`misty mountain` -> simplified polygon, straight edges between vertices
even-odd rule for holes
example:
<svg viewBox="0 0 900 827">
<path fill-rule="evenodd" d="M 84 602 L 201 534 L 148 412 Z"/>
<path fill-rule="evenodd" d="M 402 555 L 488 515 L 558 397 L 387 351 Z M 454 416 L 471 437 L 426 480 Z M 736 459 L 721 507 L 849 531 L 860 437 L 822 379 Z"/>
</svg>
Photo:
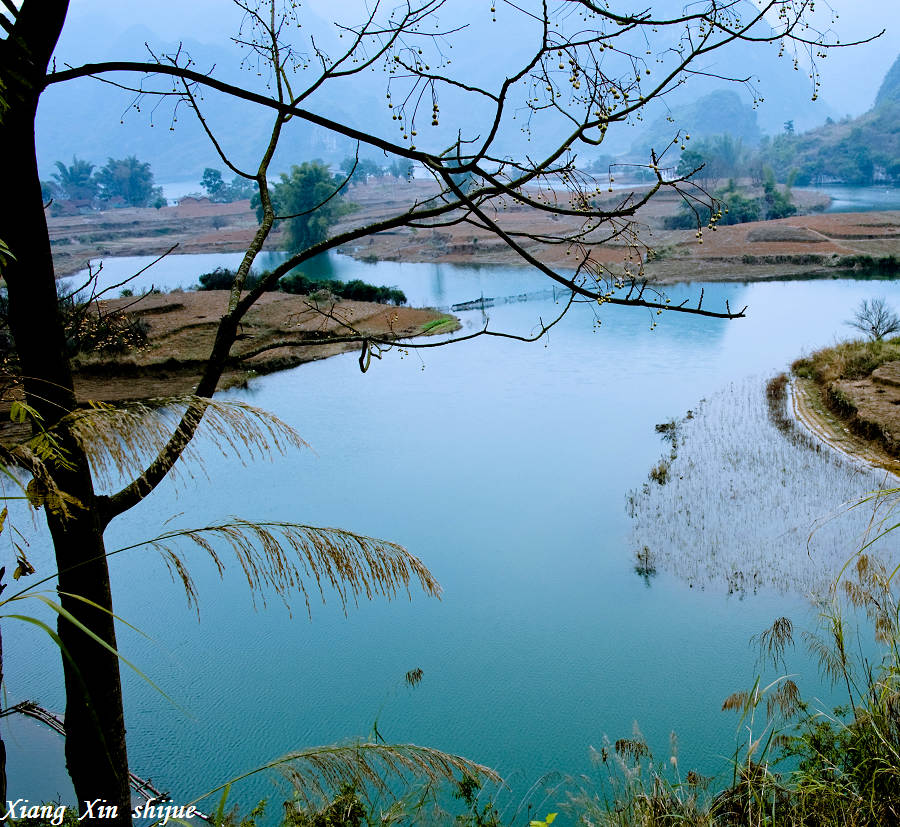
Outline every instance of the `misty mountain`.
<svg viewBox="0 0 900 827">
<path fill-rule="evenodd" d="M 878 181 L 900 181 L 900 56 L 882 81 L 873 108 L 857 118 L 845 118 L 837 122 L 830 119 L 825 125 L 798 135 L 782 135 L 763 145 L 762 153 L 782 180 L 793 172 L 799 184 L 838 182 L 861 185 L 869 185 Z"/>
<path fill-rule="evenodd" d="M 88 78 L 49 88 L 42 97 L 37 122 L 38 160 L 46 178 L 57 159 L 69 162 L 74 154 L 98 164 L 132 154 L 150 163 L 159 181 L 198 180 L 205 166 L 225 168 L 196 118 L 184 105 L 174 106 L 172 97 L 156 100 Z M 757 45 L 738 43 L 705 58 L 690 83 L 653 102 L 639 121 L 610 128 L 600 152 L 622 155 L 637 142 L 648 146 L 683 124 L 700 135 L 721 133 L 737 123 L 749 142 L 758 131 L 778 133 L 786 120 L 793 120 L 799 130 L 822 122 L 828 113 L 821 103 L 811 103 L 811 90 L 805 76 Z M 104 17 L 97 2 L 85 7 L 74 3 L 56 55 L 57 66 L 110 59 L 150 59 L 147 44 L 156 53 L 189 53 L 200 72 L 213 71 L 218 78 L 265 92 L 268 76 L 221 32 L 230 30 L 223 20 L 185 32 L 183 41 L 171 39 L 178 18 L 159 19 L 159 31 L 149 13 L 140 25 L 128 25 L 127 8 Z M 465 21 L 469 26 L 431 44 L 431 60 L 448 62 L 443 71 L 464 82 L 494 86 L 533 52 L 542 34 L 535 20 L 499 3 L 494 14 L 478 0 L 452 0 L 438 21 L 444 29 Z M 393 140 L 401 139 L 400 128 L 387 105 L 388 77 L 380 66 L 358 75 L 333 81 L 303 103 L 319 114 Z M 271 112 L 214 92 L 204 92 L 201 109 L 226 152 L 240 167 L 253 171 L 271 128 Z M 452 143 L 461 129 L 463 139 L 474 140 L 487 133 L 493 108 L 488 98 L 442 90 L 440 125 L 432 128 L 430 98 L 426 101 L 417 127 L 419 147 L 438 152 Z M 333 164 L 355 151 L 355 142 L 319 127 L 295 120 L 287 127 L 272 167 L 273 173 L 314 157 Z M 529 126 L 519 98 L 509 110 L 495 145 L 498 154 L 536 153 L 562 137 L 571 126 L 561 118 L 538 117 Z M 337 28 L 306 5 L 303 9 L 303 28 L 298 30 L 299 54 L 310 56 L 310 34 L 325 52 L 335 53 L 341 44 Z M 662 53 L 675 34 L 663 27 L 649 42 L 620 42 L 642 55 L 646 49 Z M 108 79 L 172 92 L 172 79 L 137 79 L 123 75 Z M 681 13 L 682 0 L 664 0 L 653 4 L 658 15 Z M 392 101 L 403 101 L 404 83 L 391 78 Z M 384 164 L 391 160 L 364 146 L 359 153 Z M 767 100 L 757 111 L 750 109 L 754 92 Z M 668 54 L 653 72 L 663 74 L 673 57 Z M 351 4 L 337 4 L 334 14 L 348 16 Z M 617 73 L 616 55 L 607 55 L 611 74 Z M 296 85 L 316 69 L 299 69 Z M 747 84 L 727 83 L 722 77 L 746 78 Z M 198 7 L 231 8 L 198 0 Z M 577 19 L 560 24 L 577 27 Z"/>
<path fill-rule="evenodd" d="M 886 75 L 882 83 L 876 96 L 874 108 L 877 109 L 891 105 L 900 103 L 900 56 L 898 56 Z"/>
<path fill-rule="evenodd" d="M 199 180 L 204 166 L 225 167 L 194 114 L 184 104 L 123 91 L 94 79 L 86 78 L 51 87 L 42 95 L 36 127 L 40 170 L 48 170 L 56 159 L 70 160 L 73 154 L 101 164 L 108 158 L 134 154 L 150 162 L 158 180 Z M 97 21 L 75 19 L 67 28 L 58 53 L 58 64 L 115 59 L 152 60 L 146 43 L 159 55 L 180 51 L 189 54 L 200 72 L 213 71 L 220 79 L 265 93 L 265 79 L 256 75 L 256 66 L 241 66 L 242 54 L 227 40 L 212 44 L 189 39 L 182 42 L 165 42 L 150 28 L 135 25 L 122 31 L 113 39 L 91 40 Z M 199 102 L 201 111 L 226 152 L 240 166 L 253 172 L 275 117 L 265 109 L 207 89 Z M 276 169 L 317 156 L 336 157 L 351 150 L 352 142 L 341 143 L 333 134 L 317 126 L 302 124 L 286 132 Z M 330 115 L 349 121 L 352 103 L 342 96 L 331 101 Z M 142 80 L 142 88 L 172 92 L 172 79 Z M 134 75 L 115 75 L 117 83 L 135 83 Z M 88 52 L 82 45 L 86 43 L 99 44 Z"/>
<path fill-rule="evenodd" d="M 732 137 L 741 139 L 745 147 L 759 143 L 761 133 L 757 120 L 757 110 L 743 101 L 738 93 L 730 89 L 721 89 L 709 93 L 693 102 L 672 108 L 668 116 L 658 118 L 641 134 L 632 146 L 630 154 L 637 160 L 647 161 L 651 147 L 659 153 L 671 142 L 675 127 L 685 131 L 695 139 L 710 138 L 727 132 Z"/>
</svg>

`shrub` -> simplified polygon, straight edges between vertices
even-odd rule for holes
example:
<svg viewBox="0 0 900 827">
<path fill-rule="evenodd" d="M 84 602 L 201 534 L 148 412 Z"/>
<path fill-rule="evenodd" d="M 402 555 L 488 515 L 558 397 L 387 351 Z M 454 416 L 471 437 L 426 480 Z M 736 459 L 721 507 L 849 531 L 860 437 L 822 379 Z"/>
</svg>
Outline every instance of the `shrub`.
<svg viewBox="0 0 900 827">
<path fill-rule="evenodd" d="M 233 270 L 222 267 L 217 267 L 212 271 L 200 275 L 198 280 L 200 290 L 229 290 L 236 274 Z"/>
<path fill-rule="evenodd" d="M 772 178 L 765 181 L 762 196 L 752 197 L 732 181 L 726 187 L 716 191 L 715 197 L 725 205 L 716 223 L 720 225 L 728 225 L 787 217 L 797 212 L 797 207 L 793 204 L 790 190 L 779 191 Z M 683 203 L 677 215 L 665 219 L 665 226 L 670 229 L 682 229 L 697 228 L 699 215 L 699 225 L 709 224 L 712 217 L 710 208 L 695 203 L 696 213 L 687 203 Z"/>
<path fill-rule="evenodd" d="M 856 273 L 864 275 L 892 275 L 900 272 L 900 258 L 894 255 L 876 257 L 866 254 L 839 257 L 835 266 L 840 269 L 852 270 Z"/>
<path fill-rule="evenodd" d="M 217 267 L 213 271 L 199 275 L 199 290 L 230 290 L 237 272 L 229 268 Z M 268 270 L 258 273 L 251 271 L 246 280 L 244 288 L 246 291 L 252 289 L 268 274 Z"/>
<path fill-rule="evenodd" d="M 104 311 L 97 303 L 84 300 L 80 295 L 63 293 L 59 300 L 59 307 L 62 318 L 67 350 L 70 355 L 93 353 L 120 354 L 147 346 L 149 326 L 146 320 L 124 310 Z M 8 298 L 5 290 L 0 293 L 0 359 L 6 369 L 15 370 L 14 364 L 17 360 L 13 339 L 8 326 Z"/>
<path fill-rule="evenodd" d="M 287 293 L 311 296 L 319 291 L 327 291 L 336 297 L 352 300 L 398 305 L 404 305 L 407 301 L 405 294 L 396 287 L 376 286 L 356 279 L 346 283 L 336 280 L 313 280 L 301 273 L 292 273 L 281 279 L 280 289 Z"/>
</svg>

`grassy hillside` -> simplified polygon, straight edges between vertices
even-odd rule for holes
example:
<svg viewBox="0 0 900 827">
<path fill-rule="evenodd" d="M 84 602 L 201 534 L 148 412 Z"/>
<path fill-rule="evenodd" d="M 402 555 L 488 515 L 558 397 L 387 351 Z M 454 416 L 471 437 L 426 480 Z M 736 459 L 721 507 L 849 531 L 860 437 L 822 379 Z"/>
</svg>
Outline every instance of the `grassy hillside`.
<svg viewBox="0 0 900 827">
<path fill-rule="evenodd" d="M 782 181 L 796 170 L 798 184 L 817 184 L 837 181 L 848 184 L 867 185 L 880 181 L 900 182 L 900 56 L 882 81 L 873 109 L 859 117 L 836 122 L 830 121 L 820 128 L 799 135 L 783 134 L 773 139 L 764 139 L 760 151 Z"/>
</svg>

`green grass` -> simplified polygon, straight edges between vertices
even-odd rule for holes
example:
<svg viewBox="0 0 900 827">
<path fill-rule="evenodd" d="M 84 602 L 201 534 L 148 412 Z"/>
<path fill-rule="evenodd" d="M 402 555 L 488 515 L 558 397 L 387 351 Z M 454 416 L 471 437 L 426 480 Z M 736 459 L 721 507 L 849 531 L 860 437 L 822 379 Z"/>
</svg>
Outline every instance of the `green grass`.
<svg viewBox="0 0 900 827">
<path fill-rule="evenodd" d="M 445 325 L 453 323 L 454 319 L 450 317 L 443 317 L 443 318 L 432 320 L 422 325 L 421 332 L 423 334 L 431 332 Z"/>
</svg>

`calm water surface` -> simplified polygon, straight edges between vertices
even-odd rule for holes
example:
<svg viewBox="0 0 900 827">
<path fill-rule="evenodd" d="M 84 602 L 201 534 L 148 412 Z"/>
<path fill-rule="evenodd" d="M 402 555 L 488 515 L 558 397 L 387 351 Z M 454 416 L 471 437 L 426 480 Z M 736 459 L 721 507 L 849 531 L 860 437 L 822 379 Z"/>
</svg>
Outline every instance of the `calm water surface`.
<svg viewBox="0 0 900 827">
<path fill-rule="evenodd" d="M 864 187 L 845 185 L 829 185 L 816 188 L 830 196 L 832 200 L 826 212 L 857 212 L 891 210 L 900 210 L 900 188 L 885 185 Z"/>
<path fill-rule="evenodd" d="M 544 343 L 530 345 L 487 339 L 402 357 L 392 353 L 362 376 L 352 353 L 263 378 L 228 396 L 271 410 L 295 427 L 314 449 L 241 465 L 210 447 L 204 469 L 192 468 L 111 525 L 106 538 L 111 549 L 177 526 L 197 527 L 232 515 L 339 527 L 400 542 L 425 562 L 444 587 L 443 600 L 413 598 L 359 604 L 344 617 L 336 600 L 313 604 L 311 621 L 298 599 L 292 617 L 276 598 L 256 612 L 239 571 L 233 565 L 222 583 L 199 553 L 185 549 L 201 593 L 199 620 L 155 552 L 136 550 L 111 558 L 117 613 L 151 637 L 151 643 L 123 628 L 119 646 L 178 703 L 176 707 L 130 672 L 123 676 L 132 768 L 183 800 L 287 751 L 368 734 L 375 718 L 386 739 L 433 745 L 494 766 L 523 790 L 544 771 L 588 772 L 588 746 L 631 734 L 635 720 L 656 752 L 665 756 L 671 729 L 678 730 L 681 766 L 712 774 L 725 768 L 737 721 L 719 710 L 724 696 L 751 684 L 756 674 L 748 638 L 785 613 L 807 626 L 811 614 L 802 595 L 790 589 L 731 596 L 721 582 L 692 585 L 664 568 L 649 584 L 635 575 L 626 493 L 642 484 L 662 449 L 653 425 L 683 414 L 736 379 L 779 371 L 800 353 L 849 334 L 843 323 L 861 298 L 882 295 L 900 306 L 900 292 L 894 282 L 806 282 L 706 285 L 705 307 L 749 305 L 748 319 L 728 322 L 671 315 L 651 333 L 649 313 L 604 307 L 598 328 L 591 307 L 577 307 Z M 443 306 L 482 295 L 498 296 L 538 289 L 544 283 L 526 270 L 381 263 L 366 266 L 335 255 L 323 266 L 335 276 L 401 286 L 413 303 Z M 39 633 L 5 624 L 4 637 L 9 702 L 31 697 L 56 710 L 63 706 L 58 655 Z M 10 791 L 33 799 L 54 793 L 63 775 L 59 748 L 28 739 L 33 727 L 16 724 L 10 758 Z M 489 311 L 491 328 L 527 332 L 559 308 L 548 300 L 499 306 Z M 223 257 L 170 257 L 155 283 L 188 285 L 210 264 L 232 262 Z M 799 655 L 792 663 L 805 694 L 827 697 L 812 664 Z M 275 793 L 270 779 L 255 779 L 235 793 L 246 804 Z M 38 570 L 52 571 L 43 532 L 28 529 Z M 422 667 L 425 680 L 414 690 L 401 686 L 405 672 Z M 467 331 L 484 325 L 481 312 L 460 314 Z M 670 288 L 673 301 L 700 293 L 694 285 Z M 751 512 L 758 490 L 736 487 Z M 726 423 L 724 433 L 737 444 L 746 436 Z M 105 277 L 134 265 L 109 261 Z"/>
</svg>

